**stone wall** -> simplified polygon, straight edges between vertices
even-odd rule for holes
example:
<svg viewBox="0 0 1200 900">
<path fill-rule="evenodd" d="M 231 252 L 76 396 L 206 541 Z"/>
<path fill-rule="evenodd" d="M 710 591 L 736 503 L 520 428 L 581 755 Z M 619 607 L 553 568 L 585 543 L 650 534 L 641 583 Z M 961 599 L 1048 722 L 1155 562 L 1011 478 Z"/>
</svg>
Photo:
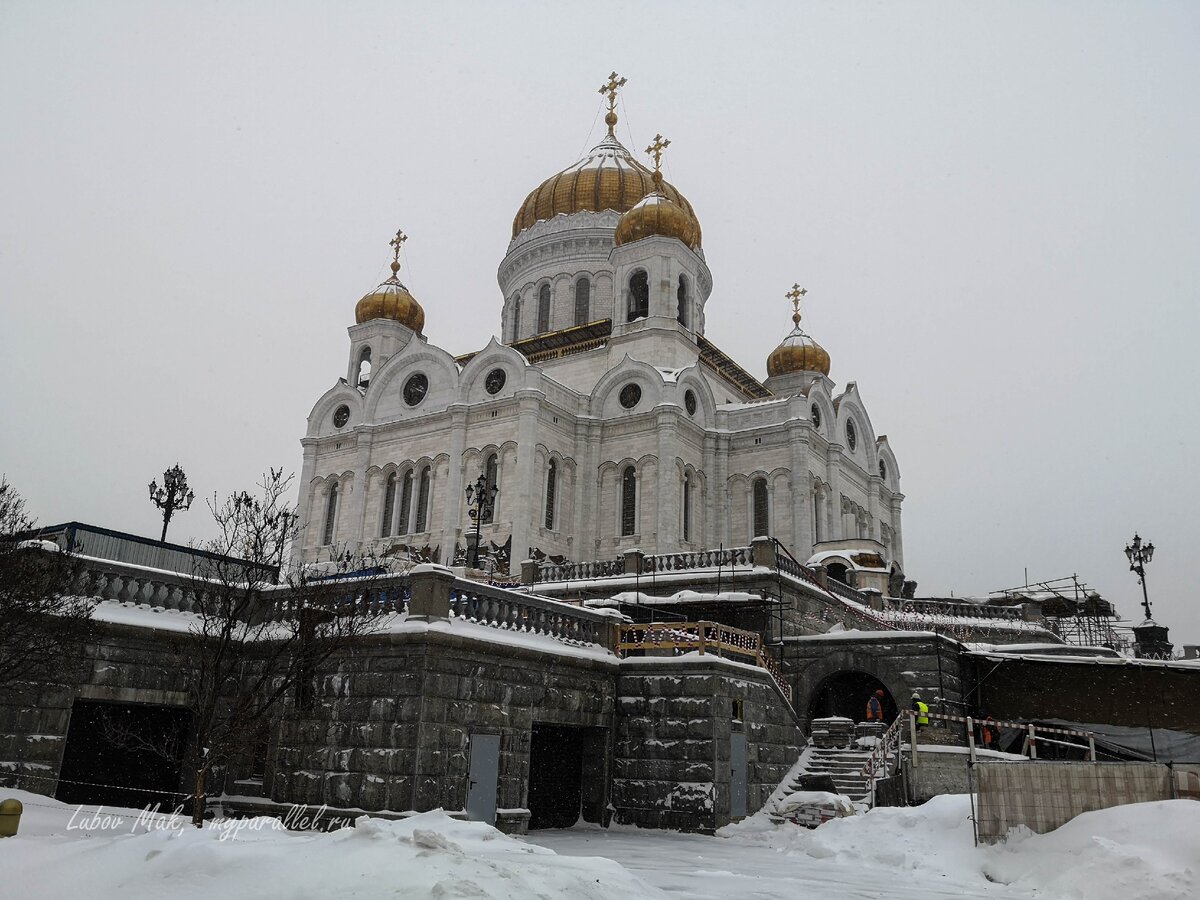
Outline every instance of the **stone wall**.
<svg viewBox="0 0 1200 900">
<path fill-rule="evenodd" d="M 73 703 L 77 699 L 170 706 L 183 706 L 183 672 L 180 667 L 181 642 L 190 638 L 185 634 L 101 623 L 101 640 L 84 648 L 84 659 L 63 668 L 75 677 L 71 683 L 38 684 L 0 693 L 0 782 L 16 786 L 32 792 L 53 795 L 60 772 Z"/>
<path fill-rule="evenodd" d="M 711 831 L 730 821 L 730 741 L 735 730 L 747 735 L 747 810 L 752 813 L 762 806 L 796 760 L 803 741 L 796 718 L 766 672 L 718 658 L 651 658 L 624 661 L 617 682 L 617 715 L 613 765 L 612 802 L 618 821 L 643 827 Z M 741 700 L 742 720 L 734 719 L 734 700 Z"/>
<path fill-rule="evenodd" d="M 616 660 L 558 655 L 521 647 L 495 645 L 438 631 L 373 636 L 320 676 L 311 710 L 289 709 L 278 730 L 273 769 L 264 787 L 274 801 L 401 812 L 439 808 L 454 811 L 465 809 L 471 733 L 501 735 L 497 808 L 526 809 L 531 737 L 534 722 L 609 729 L 613 723 Z"/>
</svg>

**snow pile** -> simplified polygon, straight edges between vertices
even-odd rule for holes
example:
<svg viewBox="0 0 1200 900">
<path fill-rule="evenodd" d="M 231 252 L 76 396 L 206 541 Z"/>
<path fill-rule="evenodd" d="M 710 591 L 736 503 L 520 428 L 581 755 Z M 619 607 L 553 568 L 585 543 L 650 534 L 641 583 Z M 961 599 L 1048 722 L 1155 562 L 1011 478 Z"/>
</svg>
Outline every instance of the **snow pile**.
<svg viewBox="0 0 1200 900">
<path fill-rule="evenodd" d="M 903 879 L 936 880 L 979 892 L 998 883 L 1016 891 L 1008 896 L 1036 896 L 1098 900 L 1162 900 L 1200 896 L 1200 802 L 1179 800 L 1134 804 L 1085 813 L 1050 834 L 1014 833 L 1006 844 L 975 847 L 968 795 L 945 795 L 913 808 L 878 808 L 862 816 L 834 819 L 811 831 L 786 824 L 775 827 L 762 815 L 722 829 L 717 834 L 738 842 L 764 845 L 793 857 L 830 863 L 837 867 L 882 868 Z"/>
<path fill-rule="evenodd" d="M 19 836 L 0 841 L 0 869 L 13 896 L 113 899 L 135 897 L 207 900 L 215 896 L 253 900 L 286 897 L 290 900 L 326 900 L 337 897 L 439 898 L 462 897 L 519 900 L 534 897 L 607 898 L 662 897 L 660 892 L 609 859 L 559 856 L 552 851 L 505 835 L 484 823 L 457 821 L 436 810 L 395 822 L 361 816 L 354 827 L 328 833 L 284 831 L 274 819 L 241 819 L 196 830 L 183 820 L 140 821 L 137 811 L 120 811 L 125 815 L 91 818 L 93 807 L 78 815 L 75 809 L 25 792 L 3 791 L 27 804 Z"/>
</svg>

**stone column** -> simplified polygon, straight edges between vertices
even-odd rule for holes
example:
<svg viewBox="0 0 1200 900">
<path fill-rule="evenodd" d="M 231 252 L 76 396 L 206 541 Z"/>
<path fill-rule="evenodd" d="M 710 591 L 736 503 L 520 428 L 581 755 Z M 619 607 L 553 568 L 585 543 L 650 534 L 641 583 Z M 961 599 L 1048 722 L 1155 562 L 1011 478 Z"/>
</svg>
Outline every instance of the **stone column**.
<svg viewBox="0 0 1200 900">
<path fill-rule="evenodd" d="M 839 540 L 845 538 L 844 518 L 841 505 L 842 499 L 842 492 L 841 487 L 842 481 L 841 472 L 843 461 L 843 452 L 841 446 L 831 445 L 828 451 L 827 474 L 827 481 L 829 486 L 830 508 L 830 522 L 826 540 Z"/>
<path fill-rule="evenodd" d="M 901 503 L 904 498 L 903 494 L 895 494 L 891 500 L 892 514 L 893 542 L 892 553 L 893 557 L 904 571 L 901 519 Z"/>
<path fill-rule="evenodd" d="M 316 529 L 320 526 L 313 519 L 311 482 L 315 474 L 316 446 L 309 437 L 301 440 L 303 451 L 303 459 L 299 487 L 299 497 L 297 507 L 301 529 L 292 547 L 292 559 L 297 562 L 306 559 L 304 553 L 305 547 L 316 546 Z"/>
<path fill-rule="evenodd" d="M 411 594 L 409 605 L 409 618 L 430 621 L 449 619 L 451 589 L 455 579 L 454 573 L 445 567 L 429 564 L 421 564 L 413 568 L 411 572 L 412 579 Z"/>
<path fill-rule="evenodd" d="M 534 519 L 533 513 L 541 493 L 539 486 L 541 482 L 535 471 L 538 410 L 545 396 L 542 392 L 525 389 L 516 393 L 519 409 L 518 441 L 515 480 L 509 480 L 509 485 L 517 485 L 517 490 L 509 490 L 510 495 L 504 501 L 512 516 L 510 574 L 519 575 L 521 562 L 528 554 Z"/>
<path fill-rule="evenodd" d="M 867 492 L 868 504 L 867 510 L 868 516 L 867 525 L 868 529 L 866 537 L 879 540 L 882 536 L 878 533 L 877 522 L 879 518 L 879 501 L 884 480 L 877 474 L 869 475 Z"/>
<path fill-rule="evenodd" d="M 805 560 L 811 556 L 813 543 L 811 506 L 810 477 L 808 470 L 808 458 L 807 429 L 806 423 L 795 418 L 789 425 L 789 440 L 791 448 L 792 529 L 790 550 L 801 560 Z"/>
<path fill-rule="evenodd" d="M 575 443 L 578 463 L 575 481 L 574 531 L 575 538 L 573 549 L 576 561 L 589 561 L 596 557 L 596 542 L 602 525 L 599 520 L 600 504 L 598 476 L 601 426 L 598 422 L 591 420 L 576 420 Z"/>
<path fill-rule="evenodd" d="M 679 408 L 671 405 L 658 408 L 656 418 L 658 466 L 658 478 L 656 504 L 657 508 L 656 519 L 657 544 L 653 552 L 661 554 L 677 552 L 681 549 L 679 545 L 680 529 L 679 522 L 682 499 L 678 473 L 675 462 L 678 451 L 677 431 L 679 414 Z"/>
<path fill-rule="evenodd" d="M 467 406 L 463 404 L 452 404 L 447 408 L 450 415 L 449 456 L 448 472 L 445 487 L 441 535 L 441 561 L 445 564 L 451 564 L 460 529 L 465 530 L 465 526 L 460 520 L 463 504 L 465 486 L 463 456 L 465 451 L 467 424 Z M 523 552 L 519 558 L 525 557 Z"/>
<path fill-rule="evenodd" d="M 730 446 L 730 437 L 726 434 L 715 435 L 716 445 L 711 488 L 712 498 L 709 521 L 713 523 L 708 542 L 709 546 L 713 548 L 722 544 L 727 547 L 732 546 L 728 478 L 728 458 Z"/>
</svg>

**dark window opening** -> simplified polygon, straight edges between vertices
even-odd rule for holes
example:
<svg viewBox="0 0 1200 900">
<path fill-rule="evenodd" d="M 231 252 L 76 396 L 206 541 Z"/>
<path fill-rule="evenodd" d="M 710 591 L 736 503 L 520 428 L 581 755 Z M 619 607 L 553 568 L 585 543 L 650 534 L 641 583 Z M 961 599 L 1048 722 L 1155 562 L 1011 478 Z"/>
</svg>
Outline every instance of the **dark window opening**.
<svg viewBox="0 0 1200 900">
<path fill-rule="evenodd" d="M 494 453 L 489 456 L 485 465 L 485 475 L 489 496 L 491 487 L 498 486 L 498 456 Z M 494 522 L 498 497 L 498 492 L 490 503 L 485 505 L 482 511 L 481 524 L 490 524 Z"/>
<path fill-rule="evenodd" d="M 390 473 L 387 479 L 383 502 L 383 512 L 381 530 L 381 536 L 385 537 L 390 535 L 393 522 L 396 491 L 396 473 Z"/>
<path fill-rule="evenodd" d="M 624 471 L 622 476 L 621 497 L 621 536 L 629 536 L 636 533 L 636 470 L 631 466 Z"/>
<path fill-rule="evenodd" d="M 514 342 L 520 339 L 520 322 L 521 302 L 519 296 L 514 296 L 512 306 L 512 336 L 511 340 Z"/>
<path fill-rule="evenodd" d="M 410 470 L 405 473 L 402 485 L 400 505 L 400 516 L 398 534 L 409 534 L 409 526 L 411 505 L 413 489 L 413 472 Z"/>
<path fill-rule="evenodd" d="M 543 333 L 550 330 L 550 286 L 543 284 L 539 291 L 537 329 L 538 333 Z"/>
<path fill-rule="evenodd" d="M 686 327 L 688 326 L 688 286 L 686 276 L 681 274 L 679 278 L 677 293 L 677 319 L 679 323 Z"/>
<path fill-rule="evenodd" d="M 590 281 L 586 278 L 580 278 L 576 284 L 574 325 L 578 326 L 586 324 L 589 320 L 590 312 Z"/>
<path fill-rule="evenodd" d="M 548 530 L 553 530 L 555 526 L 555 509 L 557 473 L 557 464 L 555 460 L 551 460 L 548 467 L 546 489 L 545 526 Z"/>
<path fill-rule="evenodd" d="M 692 483 L 690 474 L 685 474 L 683 485 L 683 540 L 687 541 L 691 541 L 691 501 Z"/>
<path fill-rule="evenodd" d="M 420 533 L 426 531 L 431 487 L 431 467 L 427 466 L 421 471 L 418 493 L 415 532 Z"/>
<path fill-rule="evenodd" d="M 760 478 L 753 483 L 753 537 L 769 535 L 769 499 L 766 479 Z"/>
<path fill-rule="evenodd" d="M 328 496 L 325 522 L 323 532 L 323 545 L 330 545 L 333 543 L 335 527 L 338 495 L 338 486 L 335 482 L 329 489 Z"/>
<path fill-rule="evenodd" d="M 639 270 L 630 277 L 628 292 L 628 310 L 627 321 L 631 322 L 638 318 L 646 318 L 649 314 L 649 290 L 647 273 L 643 270 Z"/>
</svg>

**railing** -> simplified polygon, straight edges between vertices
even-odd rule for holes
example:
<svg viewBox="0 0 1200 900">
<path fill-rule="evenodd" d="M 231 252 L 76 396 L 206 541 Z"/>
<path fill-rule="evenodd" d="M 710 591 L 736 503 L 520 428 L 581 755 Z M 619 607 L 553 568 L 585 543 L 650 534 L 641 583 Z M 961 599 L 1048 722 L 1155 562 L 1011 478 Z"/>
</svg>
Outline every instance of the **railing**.
<svg viewBox="0 0 1200 900">
<path fill-rule="evenodd" d="M 716 550 L 706 550 L 647 556 L 643 558 L 642 569 L 644 574 L 675 571 L 684 571 L 708 568 L 732 568 L 738 566 L 748 567 L 752 565 L 751 547 L 736 547 Z"/>
<path fill-rule="evenodd" d="M 620 558 L 605 560 L 556 564 L 539 564 L 537 571 L 539 583 L 561 581 L 577 581 L 612 577 L 625 574 L 624 561 Z"/>
<path fill-rule="evenodd" d="M 573 646 L 597 645 L 610 647 L 611 641 L 608 636 L 612 620 L 610 615 L 550 600 L 457 578 L 451 590 L 450 613 L 452 617 L 510 632 L 545 636 Z"/>
<path fill-rule="evenodd" d="M 712 622 L 668 623 L 628 624 L 620 626 L 620 638 L 617 648 L 620 655 L 625 658 L 631 651 L 668 650 L 696 651 L 701 655 L 713 651 L 719 656 L 726 654 L 745 657 L 769 673 L 786 699 L 791 702 L 792 692 L 784 677 L 782 668 L 763 642 L 760 634 Z"/>
<path fill-rule="evenodd" d="M 191 612 L 197 608 L 196 597 L 197 580 L 187 575 L 156 570 L 131 564 L 77 556 L 81 565 L 70 590 L 77 595 L 96 598 L 102 601 L 110 601 L 185 612 Z"/>
<path fill-rule="evenodd" d="M 903 611 L 920 614 L 953 616 L 958 617 L 1023 620 L 1023 614 L 1019 607 L 1003 606 L 939 600 L 908 600 L 903 603 Z"/>
<path fill-rule="evenodd" d="M 875 782 L 878 778 L 891 776 L 900 766 L 903 724 L 907 721 L 903 714 L 898 716 L 880 737 L 860 773 L 870 778 L 872 803 L 874 799 Z M 902 711 L 911 713 L 911 710 Z"/>
</svg>

